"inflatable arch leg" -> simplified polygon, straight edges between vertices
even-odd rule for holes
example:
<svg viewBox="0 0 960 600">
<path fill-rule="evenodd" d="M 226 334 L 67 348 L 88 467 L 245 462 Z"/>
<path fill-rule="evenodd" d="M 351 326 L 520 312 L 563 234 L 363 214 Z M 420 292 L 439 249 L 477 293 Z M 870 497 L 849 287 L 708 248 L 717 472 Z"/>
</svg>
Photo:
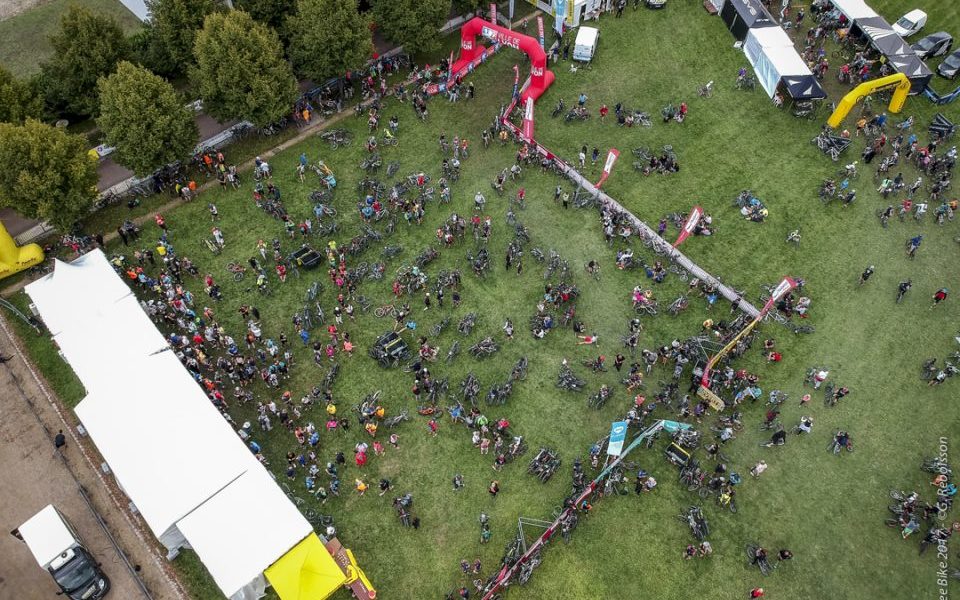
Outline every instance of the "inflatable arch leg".
<svg viewBox="0 0 960 600">
<path fill-rule="evenodd" d="M 44 252 L 38 244 L 29 244 L 22 247 L 17 246 L 14 239 L 0 222 L 0 279 L 7 277 L 41 263 L 44 259 Z"/>
<path fill-rule="evenodd" d="M 899 113 L 902 109 L 910 90 L 911 85 L 907 76 L 901 73 L 896 74 L 863 83 L 856 87 L 843 98 L 827 121 L 828 125 L 833 128 L 837 128 L 853 107 L 859 100 L 873 92 L 895 86 L 893 95 L 887 109 L 892 113 Z"/>
</svg>

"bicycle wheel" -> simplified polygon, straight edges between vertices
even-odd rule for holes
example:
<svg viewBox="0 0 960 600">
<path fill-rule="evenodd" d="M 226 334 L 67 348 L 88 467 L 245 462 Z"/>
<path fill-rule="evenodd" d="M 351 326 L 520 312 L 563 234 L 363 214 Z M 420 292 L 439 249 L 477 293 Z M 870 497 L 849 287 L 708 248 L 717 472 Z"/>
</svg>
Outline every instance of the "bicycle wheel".
<svg viewBox="0 0 960 600">
<path fill-rule="evenodd" d="M 703 499 L 707 498 L 711 495 L 711 491 L 708 487 L 700 486 L 698 492 L 699 497 Z"/>
</svg>

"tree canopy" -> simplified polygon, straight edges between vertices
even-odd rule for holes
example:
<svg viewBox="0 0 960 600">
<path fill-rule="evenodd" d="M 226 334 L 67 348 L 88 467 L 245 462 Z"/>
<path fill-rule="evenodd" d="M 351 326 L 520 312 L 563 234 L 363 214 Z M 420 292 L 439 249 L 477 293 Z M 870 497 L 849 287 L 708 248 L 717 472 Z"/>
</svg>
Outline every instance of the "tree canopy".
<svg viewBox="0 0 960 600">
<path fill-rule="evenodd" d="M 373 51 L 372 37 L 367 17 L 359 13 L 357 0 L 297 0 L 297 13 L 287 21 L 290 57 L 299 72 L 317 82 L 333 77 L 342 76 L 349 69 L 358 68 L 371 58 Z"/>
<path fill-rule="evenodd" d="M 101 113 L 96 122 L 105 135 L 107 143 L 116 147 L 115 157 L 117 162 L 132 170 L 139 177 L 146 176 L 160 167 L 189 156 L 198 140 L 198 132 L 192 111 L 185 107 L 185 101 L 168 82 L 146 69 L 124 61 L 119 64 L 116 72 L 99 82 Z"/>
<path fill-rule="evenodd" d="M 0 122 L 6 122 L 16 124 L 21 124 L 28 118 L 38 118 L 43 112 L 43 101 L 32 82 L 19 80 L 14 77 L 9 71 L 0 66 Z"/>
<path fill-rule="evenodd" d="M 112 72 L 119 61 L 126 58 L 129 50 L 126 38 L 120 26 L 112 17 L 96 15 L 79 5 L 71 4 L 63 15 L 59 31 L 50 38 L 54 51 L 50 60 L 42 66 L 42 80 L 48 102 L 54 109 L 80 115 L 94 115 L 97 109 L 96 87 L 98 78 Z"/>
<path fill-rule="evenodd" d="M 151 14 L 151 28 L 167 59 L 181 71 L 185 71 L 185 66 L 192 63 L 195 34 L 203 27 L 206 16 L 221 9 L 221 3 L 216 0 L 146 0 L 146 4 Z"/>
<path fill-rule="evenodd" d="M 0 123 L 0 160 L 4 166 L 0 171 L 0 206 L 13 208 L 24 217 L 48 221 L 62 231 L 69 231 L 75 222 L 88 213 L 97 194 L 97 162 L 89 155 L 85 138 L 67 133 L 64 129 L 53 127 L 29 118 L 23 125 Z"/>
<path fill-rule="evenodd" d="M 208 16 L 202 29 L 197 35 L 194 47 L 195 66 L 191 71 L 191 77 L 203 100 L 205 112 L 221 120 L 246 119 L 260 127 L 276 121 L 289 114 L 299 94 L 298 85 L 290 65 L 283 56 L 283 48 L 275 31 L 256 21 L 245 11 L 236 10 L 228 13 L 215 13 Z"/>
<path fill-rule="evenodd" d="M 377 25 L 389 39 L 403 46 L 405 52 L 412 54 L 436 51 L 440 47 L 441 42 L 438 30 L 446 21 L 451 9 L 451 0 L 377 0 L 373 5 L 374 18 Z"/>
<path fill-rule="evenodd" d="M 234 6 L 247 12 L 256 20 L 275 29 L 279 32 L 283 24 L 286 17 L 294 12 L 295 8 L 295 0 L 233 0 Z"/>
</svg>

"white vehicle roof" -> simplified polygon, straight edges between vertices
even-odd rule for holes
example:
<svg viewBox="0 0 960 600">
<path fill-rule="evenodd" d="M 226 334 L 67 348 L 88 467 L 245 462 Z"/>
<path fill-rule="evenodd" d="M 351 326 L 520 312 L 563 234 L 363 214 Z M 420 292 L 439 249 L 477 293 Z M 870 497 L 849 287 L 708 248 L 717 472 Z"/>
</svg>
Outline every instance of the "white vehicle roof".
<svg viewBox="0 0 960 600">
<path fill-rule="evenodd" d="M 579 46 L 583 45 L 588 46 L 596 42 L 599 32 L 597 28 L 580 26 L 574 45 Z"/>
<path fill-rule="evenodd" d="M 923 10 L 919 9 L 914 9 L 909 12 L 905 14 L 902 18 L 905 18 L 913 23 L 917 23 L 922 19 L 927 16 Z"/>
<path fill-rule="evenodd" d="M 18 528 L 21 536 L 41 568 L 45 568 L 58 556 L 75 545 L 76 541 L 57 510 L 52 505 L 48 505 Z"/>
</svg>

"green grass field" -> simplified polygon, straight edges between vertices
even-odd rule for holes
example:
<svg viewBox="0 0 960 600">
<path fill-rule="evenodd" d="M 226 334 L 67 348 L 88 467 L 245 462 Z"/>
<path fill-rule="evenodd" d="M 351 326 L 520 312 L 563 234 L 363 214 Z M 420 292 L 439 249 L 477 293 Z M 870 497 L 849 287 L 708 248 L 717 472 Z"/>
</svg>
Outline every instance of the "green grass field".
<svg viewBox="0 0 960 600">
<path fill-rule="evenodd" d="M 917 542 L 883 526 L 891 488 L 916 488 L 929 500 L 932 489 L 918 463 L 936 452 L 941 436 L 958 440 L 954 381 L 929 389 L 918 377 L 921 361 L 956 350 L 956 298 L 931 311 L 929 298 L 937 288 L 956 286 L 956 225 L 894 221 L 883 230 L 873 213 L 882 205 L 870 165 L 855 183 L 859 200 L 851 207 L 822 206 L 815 191 L 838 167 L 809 144 L 820 126 L 775 109 L 764 94 L 733 91 L 736 70 L 746 63 L 720 19 L 708 17 L 698 2 L 672 2 L 665 11 L 627 10 L 623 19 L 603 18 L 600 49 L 592 70 L 570 73 L 566 62 L 553 66 L 558 80 L 538 104 L 537 139 L 570 160 L 583 143 L 623 153 L 605 189 L 648 223 L 698 203 L 715 218 L 716 236 L 691 238 L 682 249 L 695 261 L 756 301 L 761 286 L 788 274 L 806 279 L 816 334 L 797 338 L 776 324 L 764 324 L 762 336 L 776 338 L 785 360 L 770 367 L 756 348 L 736 365 L 759 373 L 764 391 L 781 388 L 792 396 L 780 420 L 792 427 L 803 413 L 816 418 L 814 434 L 776 449 L 758 449 L 761 405 L 744 407 L 746 428 L 726 449 L 732 469 L 744 475 L 762 457 L 771 467 L 758 481 L 747 476 L 738 493 L 738 515 L 705 505 L 715 555 L 708 560 L 682 561 L 680 552 L 693 538 L 675 516 L 700 498 L 681 487 L 660 446 L 630 455 L 662 483 L 653 495 L 600 499 L 569 545 L 555 542 L 526 588 L 507 592 L 507 598 L 742 598 L 752 586 L 763 585 L 770 598 L 812 599 L 924 598 L 937 596 L 935 552 L 917 557 Z M 543 270 L 527 254 L 523 276 L 503 270 L 503 254 L 513 232 L 505 225 L 506 201 L 493 194 L 488 182 L 514 159 L 515 147 L 482 149 L 479 133 L 511 90 L 513 65 L 523 59 L 505 50 L 476 72 L 477 100 L 453 104 L 435 98 L 429 123 L 419 124 L 408 107 L 389 104 L 384 114 L 401 118 L 400 146 L 383 150 L 384 161 L 400 160 L 402 175 L 421 169 L 439 178 L 438 134 L 469 136 L 473 150 L 449 206 L 429 204 L 423 226 L 400 224 L 389 243 L 403 245 L 404 253 L 388 264 L 388 274 L 435 242 L 434 230 L 453 212 L 469 216 L 477 189 L 486 195 L 495 230 L 490 244 L 493 272 L 481 281 L 470 273 L 463 256 L 472 243 L 443 252 L 427 273 L 456 267 L 464 271 L 463 306 L 423 312 L 420 294 L 410 299 L 420 336 L 443 316 L 456 321 L 471 310 L 482 315 L 471 337 L 463 338 L 452 327 L 435 340 L 443 354 L 456 339 L 465 351 L 452 365 L 431 364 L 433 377 L 448 377 L 452 391 L 470 371 L 480 378 L 484 390 L 505 379 L 518 356 L 530 358 L 530 374 L 504 407 L 485 410 L 490 417 L 506 416 L 530 444 L 527 460 L 543 445 L 559 450 L 565 465 L 545 486 L 526 474 L 525 459 L 498 472 L 470 444 L 469 431 L 444 419 L 438 438 L 429 438 L 422 416 L 399 426 L 400 446 L 358 471 L 349 460 L 351 449 L 364 435 L 354 423 L 349 432 L 322 436 L 319 454 L 326 462 L 340 449 L 349 455 L 341 495 L 320 508 L 304 491 L 302 471 L 291 484 L 306 505 L 334 515 L 338 529 L 384 598 L 436 598 L 468 581 L 458 573 L 459 559 L 483 558 L 485 578 L 496 566 L 520 516 L 547 519 L 569 491 L 570 467 L 630 404 L 613 371 L 598 378 L 578 364 L 600 352 L 612 357 L 632 315 L 628 294 L 635 284 L 651 285 L 641 274 L 617 271 L 594 212 L 561 209 L 551 201 L 557 177 L 526 170 L 527 210 L 517 215 L 532 231 L 532 246 L 557 250 L 570 262 L 582 292 L 577 314 L 600 338 L 599 348 L 580 348 L 568 328 L 534 341 L 526 324 L 543 292 Z M 324 272 L 307 272 L 282 284 L 271 276 L 272 297 L 259 297 L 250 279 L 234 283 L 224 268 L 229 261 L 246 262 L 259 239 L 282 238 L 285 250 L 293 249 L 280 224 L 252 205 L 249 180 L 240 192 L 211 191 L 167 216 L 173 246 L 221 282 L 226 298 L 214 307 L 218 319 L 238 341 L 245 330 L 236 309 L 242 302 L 259 306 L 265 338 L 287 333 L 298 361 L 280 391 L 256 390 L 265 399 L 289 388 L 296 399 L 320 382 L 325 372 L 296 338 L 289 321 L 313 279 L 324 282 L 323 306 L 330 317 L 335 295 Z M 358 229 L 355 200 L 366 120 L 349 119 L 355 144 L 333 152 L 316 137 L 271 159 L 285 204 L 295 219 L 312 216 L 308 193 L 316 186 L 295 181 L 298 154 L 325 161 L 336 172 L 341 245 Z M 350 414 L 363 395 L 380 388 L 389 414 L 415 407 L 409 374 L 379 369 L 365 351 L 390 324 L 369 312 L 344 325 L 359 347 L 354 357 L 340 357 L 341 375 L 333 390 L 341 413 Z M 650 348 L 697 333 L 703 319 L 727 317 L 725 302 L 709 313 L 697 297 L 682 316 L 647 318 L 641 344 Z M 828 364 L 834 381 L 853 390 L 839 407 L 826 409 L 818 396 L 802 411 L 797 405 L 804 370 L 813 364 Z M 562 358 L 570 359 L 592 393 L 604 381 L 616 390 L 614 399 L 598 412 L 586 408 L 587 395 L 560 392 L 553 383 Z M 644 177 L 631 169 L 632 147 L 674 145 L 683 169 L 676 175 Z M 744 545 L 752 541 L 793 550 L 797 558 L 766 579 L 745 564 Z M 76 381 L 63 376 L 48 342 L 25 336 L 32 353 L 68 403 L 82 396 Z M 595 116 L 600 103 L 620 102 L 655 115 L 653 128 L 622 129 Z M 286 452 L 300 450 L 293 436 L 276 428 L 268 435 L 256 434 L 281 482 Z M 548 116 L 558 97 L 570 105 L 581 90 L 589 95 L 593 118 L 570 125 Z M 764 224 L 744 221 L 730 202 L 743 187 L 754 190 L 771 211 Z M 412 491 L 423 526 L 417 531 L 401 528 L 389 504 L 393 496 Z M 217 203 L 228 247 L 215 257 L 198 243 L 211 229 L 206 203 Z M 931 4 L 929 31 L 960 25 L 956 7 Z M 825 452 L 832 433 L 841 427 L 851 432 L 857 452 L 837 457 Z M 662 105 L 682 100 L 691 106 L 685 124 L 663 124 L 656 118 Z M 502 350 L 485 362 L 472 359 L 465 348 L 489 334 Z M 917 115 L 920 139 L 935 107 L 914 96 L 901 116 Z M 359 288 L 376 306 L 392 301 L 388 280 Z M 687 287 L 673 275 L 655 289 L 663 305 Z M 491 514 L 494 534 L 490 545 L 479 545 L 477 515 Z M 904 257 L 903 242 L 920 231 L 926 236 L 915 261 Z M 902 305 L 894 305 L 896 282 L 911 276 L 915 287 Z M 581 269 L 591 258 L 603 265 L 603 280 L 596 284 Z M 892 22 L 908 7 L 906 1 L 877 5 Z M 858 290 L 855 279 L 868 263 L 878 268 L 870 284 Z M 372 490 L 384 475 L 393 481 L 396 491 L 379 499 Z M 718 87 L 713 99 L 696 98 L 696 86 L 712 79 Z M 349 490 L 355 477 L 363 477 L 372 489 L 361 499 Z M 209 305 L 200 281 L 189 280 L 198 308 Z M 651 394 L 670 373 L 658 367 L 646 385 Z M 783 242 L 787 232 L 799 227 L 804 235 L 799 249 Z M 500 328 L 508 316 L 517 326 L 516 340 L 506 341 Z M 234 421 L 254 420 L 251 406 L 232 408 Z M 449 483 L 455 473 L 463 473 L 467 489 L 455 494 Z M 314 407 L 302 420 L 323 424 L 323 407 Z M 494 477 L 503 487 L 495 501 L 484 490 Z M 845 159 L 855 160 L 864 146 L 857 139 Z M 835 99 L 840 95 L 831 69 L 827 86 Z M 955 122 L 960 116 L 955 106 L 940 109 Z M 375 248 L 359 259 L 371 263 L 380 259 Z M 146 226 L 145 242 L 159 234 L 155 226 Z M 110 249 L 130 256 L 133 249 L 114 244 Z M 906 165 L 903 176 L 912 182 L 917 172 Z"/>
<path fill-rule="evenodd" d="M 41 63 L 49 57 L 52 51 L 48 38 L 59 30 L 61 16 L 73 0 L 52 0 L 9 19 L 0 22 L 0 63 L 16 75 L 22 77 L 31 75 L 39 71 Z M 117 0 L 83 0 L 82 6 L 95 13 L 113 16 L 127 34 L 133 33 L 140 28 L 141 22 Z"/>
</svg>

